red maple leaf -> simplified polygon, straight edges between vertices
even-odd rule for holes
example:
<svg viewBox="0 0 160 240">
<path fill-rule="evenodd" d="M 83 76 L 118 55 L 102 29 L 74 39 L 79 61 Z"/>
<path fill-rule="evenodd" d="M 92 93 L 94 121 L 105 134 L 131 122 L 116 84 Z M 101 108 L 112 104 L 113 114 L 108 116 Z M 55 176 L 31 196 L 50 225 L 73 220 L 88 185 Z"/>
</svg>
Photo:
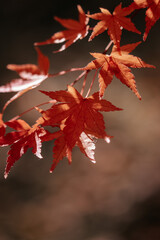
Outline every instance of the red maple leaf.
<svg viewBox="0 0 160 240">
<path fill-rule="evenodd" d="M 121 56 L 116 46 L 114 46 L 110 55 L 100 54 L 102 53 L 91 53 L 92 56 L 96 58 L 97 59 L 92 61 L 83 69 L 86 70 L 100 69 L 99 74 L 100 98 L 101 97 L 102 97 L 106 88 L 111 82 L 113 79 L 114 74 L 120 81 L 131 89 L 136 95 L 140 100 L 142 98 L 141 97 L 137 90 L 136 85 L 134 78 L 134 76 L 131 72 L 130 68 L 128 67 L 136 68 L 140 68 L 145 67 L 154 68 L 154 66 L 148 64 L 143 61 L 138 57 L 128 54 L 132 51 L 133 51 L 140 42 L 132 44 L 130 44 L 123 46 L 120 48 L 121 54 Z"/>
<path fill-rule="evenodd" d="M 74 145 L 78 146 L 81 151 L 85 156 L 91 160 L 91 162 L 96 163 L 95 156 L 94 157 L 95 151 L 95 145 L 94 138 L 104 138 L 107 143 L 109 143 L 111 137 L 106 135 L 101 135 L 91 130 L 85 129 L 85 132 L 82 132 L 77 140 L 76 144 Z M 58 138 L 55 140 L 53 150 L 53 163 L 50 170 L 50 172 L 51 174 L 59 162 L 61 160 L 65 157 L 69 158 L 68 159 L 69 164 L 71 164 L 72 160 L 72 153 L 70 148 L 68 145 L 64 134 L 63 131 L 61 131 Z"/>
<path fill-rule="evenodd" d="M 51 174 L 59 162 L 61 160 L 65 157 L 69 158 L 68 159 L 69 164 L 71 164 L 72 160 L 72 154 L 67 144 L 64 134 L 63 130 L 65 126 L 65 120 L 63 121 L 62 119 L 61 125 L 60 123 L 61 130 L 57 132 L 51 133 L 47 132 L 47 134 L 41 137 L 42 142 L 45 141 L 49 141 L 55 139 L 54 143 L 53 152 L 53 163 L 50 169 Z M 76 143 L 76 144 L 80 149 L 83 154 L 84 154 L 94 163 L 96 162 L 94 156 L 95 144 L 93 138 L 104 138 L 106 142 L 110 143 L 110 137 L 106 135 L 105 136 L 99 135 L 94 131 L 89 129 L 85 128 L 85 132 L 82 132 Z M 44 125 L 44 126 L 48 125 L 49 122 L 44 120 L 43 118 L 40 118 L 40 124 Z M 53 127 L 57 127 L 58 125 L 50 121 L 50 123 Z M 42 111 L 44 110 L 36 109 L 40 112 L 45 116 L 45 113 Z"/>
<path fill-rule="evenodd" d="M 66 140 L 64 135 L 61 135 L 60 137 L 55 140 L 53 150 L 53 163 L 51 167 L 50 172 L 52 173 L 55 168 L 59 162 L 61 160 L 65 157 L 69 158 L 68 159 L 69 165 L 72 161 L 71 154 L 68 147 Z M 82 132 L 77 141 L 76 144 L 80 149 L 83 154 L 85 154 L 93 163 L 97 162 L 95 160 L 94 154 L 95 148 L 95 144 L 92 138 L 93 136 L 89 135 L 91 136 L 88 135 L 84 132 Z M 67 154 L 70 153 L 70 155 Z"/>
<path fill-rule="evenodd" d="M 90 40 L 91 40 L 98 35 L 102 33 L 106 30 L 107 30 L 111 40 L 113 40 L 114 44 L 116 45 L 118 50 L 120 49 L 120 41 L 122 32 L 122 28 L 124 28 L 128 30 L 129 31 L 135 32 L 139 34 L 141 33 L 139 32 L 131 21 L 130 18 L 126 18 L 126 16 L 130 14 L 130 11 L 126 11 L 126 8 L 122 9 L 121 4 L 119 4 L 115 9 L 112 15 L 107 9 L 101 8 L 100 7 L 101 13 L 97 13 L 90 15 L 86 15 L 89 17 L 96 20 L 98 20 L 101 22 L 98 22 L 96 26 L 93 29 L 93 31 L 89 39 Z"/>
<path fill-rule="evenodd" d="M 146 11 L 146 17 L 145 19 L 146 23 L 146 27 L 145 32 L 143 38 L 144 42 L 145 41 L 147 37 L 150 30 L 157 21 L 159 20 L 160 16 L 160 0 L 134 0 L 134 3 L 131 4 L 131 7 L 136 9 L 143 8 L 149 8 Z"/>
<path fill-rule="evenodd" d="M 22 91 L 36 87 L 43 81 L 48 77 L 49 61 L 48 57 L 44 56 L 41 52 L 39 48 L 37 46 L 36 50 L 38 55 L 38 66 L 33 64 L 25 64 L 21 65 L 11 64 L 7 65 L 7 68 L 10 70 L 15 71 L 19 74 L 20 78 L 19 79 L 15 79 L 3 86 L 0 86 L 0 91 L 1 93 L 8 92 L 17 92 Z"/>
<path fill-rule="evenodd" d="M 26 153 L 26 151 L 30 148 L 32 148 L 32 152 L 39 158 L 42 158 L 41 151 L 42 142 L 48 140 L 49 137 L 51 139 L 50 133 L 43 128 L 38 126 L 38 124 L 36 124 L 31 127 L 24 121 L 20 119 L 9 122 L 6 122 L 6 125 L 16 130 L 5 135 L 0 137 L 0 146 L 7 146 L 11 145 L 10 149 L 8 153 L 7 163 L 4 176 L 7 177 L 10 170 L 14 163 L 19 160 L 22 155 Z M 55 137 L 52 133 L 52 139 Z"/>
<path fill-rule="evenodd" d="M 71 162 L 71 152 L 73 148 L 76 144 L 80 137 L 83 132 L 88 128 L 92 131 L 93 136 L 95 132 L 100 138 L 108 139 L 105 130 L 105 126 L 103 116 L 99 111 L 110 111 L 121 110 L 113 105 L 108 101 L 99 99 L 99 92 L 95 93 L 91 96 L 87 98 L 83 98 L 80 94 L 74 87 L 68 86 L 68 91 L 62 91 L 50 92 L 40 91 L 45 94 L 51 98 L 56 100 L 58 103 L 54 105 L 49 109 L 41 112 L 45 120 L 45 125 L 52 125 L 59 124 L 62 129 L 64 136 L 64 141 L 66 145 L 62 144 L 68 149 L 66 155 Z M 63 127 L 61 127 L 62 123 Z"/>
<path fill-rule="evenodd" d="M 56 138 L 53 149 L 53 163 L 50 170 L 51 174 L 59 162 L 61 160 L 65 157 L 69 158 L 68 159 L 69 164 L 71 164 L 72 160 L 72 155 L 70 150 L 68 146 L 64 135 L 63 130 L 65 126 L 65 120 L 62 120 L 61 124 L 59 125 L 55 124 L 55 122 L 51 120 L 50 124 L 48 120 L 46 121 L 42 118 L 40 118 L 40 123 L 45 126 L 51 124 L 53 128 L 54 127 L 60 126 L 62 130 L 52 133 L 48 133 L 41 138 L 43 143 L 43 141 L 48 141 L 52 140 Z M 80 149 L 83 154 L 84 154 L 94 163 L 96 162 L 94 156 L 95 144 L 93 138 L 104 138 L 104 136 L 100 135 L 98 135 L 95 131 L 85 128 L 85 132 L 82 132 L 76 143 L 76 144 Z M 105 138 L 105 141 L 109 143 L 111 137 L 110 137 L 106 135 Z M 43 110 L 39 109 L 36 109 L 45 116 L 46 116 Z"/>
<path fill-rule="evenodd" d="M 77 6 L 79 13 L 79 21 L 78 21 L 71 19 L 63 19 L 56 17 L 53 18 L 66 28 L 68 29 L 66 30 L 55 33 L 52 37 L 45 41 L 35 43 L 36 46 L 39 45 L 53 44 L 57 43 L 61 43 L 66 41 L 66 43 L 62 45 L 62 47 L 57 51 L 54 52 L 59 52 L 64 50 L 68 47 L 74 43 L 79 39 L 83 39 L 88 33 L 89 27 L 88 23 L 89 19 L 85 14 L 83 10 L 80 5 Z"/>
</svg>

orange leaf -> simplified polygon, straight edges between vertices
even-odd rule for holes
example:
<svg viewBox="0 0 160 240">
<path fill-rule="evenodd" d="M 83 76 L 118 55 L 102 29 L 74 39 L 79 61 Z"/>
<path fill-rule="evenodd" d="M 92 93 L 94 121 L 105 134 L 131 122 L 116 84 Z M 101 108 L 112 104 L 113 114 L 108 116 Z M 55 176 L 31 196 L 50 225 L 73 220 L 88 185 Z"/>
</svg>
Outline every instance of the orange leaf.
<svg viewBox="0 0 160 240">
<path fill-rule="evenodd" d="M 142 98 L 141 97 L 138 92 L 136 86 L 135 79 L 134 81 L 134 76 L 129 68 L 129 67 L 136 68 L 148 67 L 149 68 L 156 68 L 152 65 L 150 65 L 141 60 L 140 58 L 129 54 L 132 50 L 133 51 L 140 42 L 137 43 L 130 44 L 123 46 L 120 48 L 121 54 L 119 54 L 118 47 L 114 45 L 114 46 L 110 55 L 107 55 L 99 53 L 91 53 L 92 56 L 96 58 L 96 59 L 89 63 L 84 69 L 85 70 L 91 70 L 95 69 L 96 70 L 100 69 L 99 74 L 99 75 L 100 97 L 102 97 L 106 88 L 111 82 L 114 74 L 120 81 L 131 89 L 136 95 L 140 100 Z"/>
<path fill-rule="evenodd" d="M 60 24 L 66 28 L 68 29 L 66 30 L 55 33 L 52 37 L 45 41 L 35 43 L 36 46 L 59 43 L 65 42 L 67 43 L 63 44 L 61 48 L 57 51 L 54 52 L 59 52 L 64 50 L 68 47 L 74 43 L 79 39 L 83 39 L 88 33 L 89 27 L 87 24 L 88 24 L 89 18 L 87 17 L 86 16 L 83 10 L 80 5 L 77 6 L 79 13 L 79 21 L 74 20 L 70 19 L 60 19 L 62 18 L 55 17 L 55 20 L 59 22 Z"/>
<path fill-rule="evenodd" d="M 16 130 L 5 135 L 0 137 L 0 146 L 7 146 L 11 145 L 8 155 L 7 163 L 4 176 L 7 177 L 11 167 L 13 166 L 16 161 L 18 161 L 21 156 L 24 155 L 29 148 L 32 148 L 32 152 L 39 158 L 42 158 L 41 152 L 42 142 L 48 140 L 46 141 L 51 140 L 51 135 L 52 135 L 52 139 L 57 136 L 56 134 L 52 134 L 42 128 L 42 127 L 37 126 L 36 128 L 33 124 L 33 127 L 30 127 L 24 120 L 18 119 L 19 120 L 9 121 L 11 122 L 6 122 L 6 125 Z"/>
<path fill-rule="evenodd" d="M 143 8 L 149 8 L 146 11 L 146 17 L 145 19 L 146 23 L 146 27 L 145 32 L 143 38 L 144 42 L 145 41 L 147 37 L 150 30 L 157 21 L 159 20 L 160 16 L 160 0 L 134 0 L 134 1 L 130 6 L 130 8 L 138 9 Z"/>
<path fill-rule="evenodd" d="M 27 64 L 19 65 L 11 64 L 7 65 L 7 67 L 9 70 L 16 71 L 19 75 L 20 78 L 19 79 L 15 79 L 5 85 L 1 86 L 0 87 L 0 92 L 4 93 L 5 92 L 17 92 L 36 87 L 43 81 L 48 77 L 49 61 L 47 57 L 43 55 L 39 49 L 37 47 L 36 49 L 38 56 L 38 66 L 37 66 L 33 64 Z"/>
<path fill-rule="evenodd" d="M 110 111 L 121 110 L 113 105 L 108 101 L 104 100 L 100 100 L 98 96 L 100 93 L 96 93 L 91 96 L 87 98 L 83 98 L 75 88 L 68 86 L 68 92 L 64 91 L 48 92 L 42 92 L 54 99 L 62 103 L 58 103 L 47 110 L 42 112 L 42 114 L 45 120 L 45 125 L 53 125 L 57 124 L 61 125 L 62 121 L 64 126 L 63 131 L 67 146 L 68 151 L 73 151 L 72 150 L 79 138 L 82 133 L 87 127 L 91 129 L 103 138 L 106 138 L 105 126 L 102 114 L 99 113 L 99 111 Z"/>
<path fill-rule="evenodd" d="M 101 13 L 97 13 L 90 15 L 86 15 L 89 17 L 100 21 L 93 29 L 93 31 L 89 39 L 90 40 L 91 40 L 98 35 L 102 33 L 106 30 L 107 30 L 111 40 L 113 40 L 114 43 L 117 47 L 119 52 L 120 48 L 120 43 L 122 31 L 122 28 L 124 28 L 129 31 L 135 32 L 139 34 L 141 33 L 136 29 L 136 28 L 129 18 L 126 18 L 126 16 L 130 14 L 130 11 L 126 11 L 126 8 L 122 9 L 121 4 L 119 4 L 115 9 L 112 15 L 107 9 L 101 8 L 100 7 Z"/>
<path fill-rule="evenodd" d="M 7 163 L 4 176 L 7 178 L 9 172 L 14 163 L 19 160 L 19 158 L 29 149 L 27 148 L 32 148 L 32 151 L 37 157 L 42 158 L 41 153 L 41 145 L 42 147 L 41 141 L 41 137 L 40 139 L 41 134 L 45 134 L 44 133 L 42 129 L 38 129 L 30 134 L 27 131 L 25 135 L 23 136 L 20 135 L 19 139 L 15 139 L 17 140 L 12 144 L 10 149 L 8 153 L 8 156 Z"/>
</svg>

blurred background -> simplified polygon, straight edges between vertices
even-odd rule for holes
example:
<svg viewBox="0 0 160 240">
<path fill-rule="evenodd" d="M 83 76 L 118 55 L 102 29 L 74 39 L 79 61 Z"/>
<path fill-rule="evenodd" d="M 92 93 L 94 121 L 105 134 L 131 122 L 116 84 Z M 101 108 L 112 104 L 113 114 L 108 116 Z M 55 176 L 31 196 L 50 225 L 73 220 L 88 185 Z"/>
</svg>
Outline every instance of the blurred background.
<svg viewBox="0 0 160 240">
<path fill-rule="evenodd" d="M 0 189 L 0 239 L 5 240 L 116 240 L 160 240 L 160 149 L 159 145 L 160 135 L 160 83 L 159 79 L 160 71 L 159 61 L 160 51 L 159 45 L 160 39 L 160 22 L 159 20 L 149 33 L 147 40 L 136 48 L 133 53 L 142 58 L 145 62 L 155 65 L 157 69 L 133 69 L 138 89 L 142 97 L 142 101 L 138 100 L 134 94 L 125 86 L 121 84 L 119 80 L 115 79 L 106 91 L 105 98 L 124 110 L 120 112 L 104 113 L 107 134 L 114 136 L 109 145 L 102 140 L 98 140 L 96 144 L 96 157 L 97 163 L 93 164 L 75 148 L 73 152 L 73 163 L 69 166 L 66 158 L 60 162 L 53 174 L 49 174 L 49 170 L 52 163 L 52 155 L 53 141 L 43 145 L 42 153 L 44 158 L 39 160 L 29 151 L 15 164 L 6 181 L 3 177 L 8 148 L 1 148 Z M 112 12 L 120 0 L 70 1 L 47 0 L 43 1 L 34 0 L 10 0 L 1 2 L 0 15 L 1 43 L 0 48 L 0 84 L 2 85 L 17 77 L 16 73 L 6 69 L 6 65 L 11 63 L 18 64 L 32 63 L 37 65 L 37 55 L 32 43 L 43 41 L 51 37 L 53 33 L 64 29 L 59 23 L 53 20 L 53 16 L 78 19 L 76 4 L 80 4 L 86 12 L 94 13 L 99 11 L 99 7 L 107 8 Z M 50 58 L 50 74 L 73 67 L 84 67 L 92 58 L 88 52 L 102 52 L 110 40 L 106 32 L 88 43 L 88 37 L 76 43 L 63 52 L 54 54 L 52 52 L 59 49 L 61 45 L 54 45 L 42 46 L 41 51 Z M 41 86 L 29 92 L 8 106 L 4 118 L 7 120 L 31 107 L 47 100 L 38 90 L 54 90 L 63 89 L 77 77 L 79 73 L 73 73 L 58 77 L 49 79 L 43 82 Z M 142 40 L 142 36 L 123 30 L 121 45 Z M 132 20 L 142 33 L 145 28 L 145 10 L 141 10 Z M 38 116 L 37 112 L 32 112 L 25 115 L 23 119 L 32 125 Z M 0 104 L 1 110 L 5 102 L 13 95 L 13 93 L 0 94 Z M 132 1 L 123 0 L 123 6 L 128 6 Z M 88 86 L 92 79 L 92 73 L 87 78 Z M 98 83 L 95 83 L 93 91 L 98 91 Z M 81 88 L 82 81 L 76 85 L 77 89 Z M 92 20 L 90 25 L 95 26 L 96 21 Z"/>
</svg>

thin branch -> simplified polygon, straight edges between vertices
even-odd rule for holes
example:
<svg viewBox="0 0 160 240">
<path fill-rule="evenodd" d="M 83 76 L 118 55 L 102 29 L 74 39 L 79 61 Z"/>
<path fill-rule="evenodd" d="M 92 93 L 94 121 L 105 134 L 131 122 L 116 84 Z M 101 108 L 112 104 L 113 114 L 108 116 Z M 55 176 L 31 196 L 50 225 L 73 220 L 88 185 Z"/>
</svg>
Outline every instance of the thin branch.
<svg viewBox="0 0 160 240">
<path fill-rule="evenodd" d="M 113 43 L 113 41 L 111 40 L 106 47 L 103 53 L 104 54 L 106 54 L 109 49 Z"/>
<path fill-rule="evenodd" d="M 8 106 L 8 105 L 21 96 L 28 91 L 36 87 L 37 86 L 33 86 L 31 87 L 30 87 L 21 91 L 17 92 L 16 94 L 7 101 L 3 107 L 2 112 L 3 115 L 5 110 Z"/>
<path fill-rule="evenodd" d="M 72 86 L 73 86 L 86 74 L 87 70 L 84 71 L 74 80 L 75 81 L 70 84 Z"/>
<path fill-rule="evenodd" d="M 63 75 L 69 72 L 80 71 L 83 69 L 81 68 L 73 68 L 65 70 L 64 70 L 54 74 L 49 74 L 48 78 L 49 77 L 54 77 Z"/>
<path fill-rule="evenodd" d="M 86 71 L 86 72 L 83 83 L 81 91 L 81 95 L 83 95 L 85 86 L 86 85 L 86 81 L 89 71 Z"/>
<path fill-rule="evenodd" d="M 49 100 L 51 101 L 44 102 L 35 106 L 28 109 L 20 114 L 9 120 L 9 121 L 13 121 L 16 120 L 25 114 L 33 110 L 34 110 L 39 107 L 44 105 L 52 103 L 54 104 L 58 101 L 54 100 Z"/>
<path fill-rule="evenodd" d="M 85 97 L 86 99 L 88 97 L 93 86 L 93 84 L 95 80 L 98 70 L 96 70 L 93 78 L 91 84 L 87 93 Z"/>
</svg>

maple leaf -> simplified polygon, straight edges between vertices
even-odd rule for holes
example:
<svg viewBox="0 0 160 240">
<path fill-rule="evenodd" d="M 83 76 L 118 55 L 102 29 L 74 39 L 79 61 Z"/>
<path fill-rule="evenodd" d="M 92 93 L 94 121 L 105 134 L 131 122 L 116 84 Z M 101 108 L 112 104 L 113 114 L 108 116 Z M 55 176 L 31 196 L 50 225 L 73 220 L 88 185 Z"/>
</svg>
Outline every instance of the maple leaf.
<svg viewBox="0 0 160 240">
<path fill-rule="evenodd" d="M 15 132 L 11 132 L 6 134 L 5 136 L 1 137 L 0 138 L 0 146 L 8 146 L 12 144 L 17 141 L 17 140 L 21 138 L 21 136 L 24 136 L 28 130 L 30 130 L 31 127 L 24 121 L 20 119 L 12 121 L 10 121 L 5 123 L 7 127 L 8 125 L 9 127 L 15 129 L 13 130 L 17 130 Z"/>
<path fill-rule="evenodd" d="M 42 142 L 45 141 L 49 141 L 55 139 L 57 139 L 54 141 L 53 154 L 53 163 L 50 169 L 50 172 L 51 174 L 59 162 L 61 160 L 65 157 L 69 158 L 68 159 L 69 164 L 71 164 L 72 160 L 72 154 L 70 150 L 67 145 L 66 139 L 65 139 L 63 131 L 61 129 L 60 131 L 52 133 L 46 132 L 48 133 L 41 137 Z M 80 149 L 82 153 L 83 153 L 94 163 L 96 162 L 94 156 L 95 144 L 93 140 L 93 136 L 89 133 L 82 132 L 76 144 Z M 63 123 L 62 125 L 61 123 L 61 128 L 63 129 L 64 127 Z M 106 138 L 110 139 L 109 138 L 108 135 Z M 94 135 L 93 131 L 92 134 Z M 85 131 L 88 132 L 88 130 Z"/>
<path fill-rule="evenodd" d="M 149 8 L 146 11 L 146 17 L 145 19 L 146 23 L 146 27 L 145 32 L 143 38 L 144 42 L 145 41 L 147 37 L 150 30 L 157 21 L 159 20 L 160 16 L 160 0 L 134 0 L 134 1 L 131 5 L 131 7 L 136 9 L 143 8 Z"/>
<path fill-rule="evenodd" d="M 61 160 L 65 157 L 69 158 L 68 159 L 69 164 L 71 164 L 72 160 L 72 154 L 67 144 L 63 131 L 62 131 L 65 126 L 65 125 L 63 122 L 61 125 L 61 130 L 57 132 L 51 133 L 47 132 L 47 134 L 41 137 L 42 142 L 45 141 L 49 141 L 55 139 L 57 139 L 54 141 L 53 154 L 53 161 L 52 165 L 50 169 L 50 172 L 51 174 L 59 162 Z M 95 144 L 93 140 L 94 135 L 97 135 L 91 131 L 89 133 L 88 129 L 86 129 L 84 130 L 88 133 L 82 132 L 76 144 L 80 149 L 82 153 L 83 153 L 94 163 L 96 162 L 94 156 Z M 105 139 L 108 143 L 109 138 L 107 135 Z M 97 136 L 100 138 L 103 136 Z M 45 122 L 44 123 L 44 125 L 47 125 Z M 38 111 L 41 112 L 42 114 L 42 111 Z M 90 134 L 92 133 L 93 135 Z"/>
<path fill-rule="evenodd" d="M 96 26 L 93 29 L 93 31 L 89 39 L 90 42 L 93 38 L 107 30 L 111 40 L 112 40 L 117 47 L 118 51 L 120 48 L 120 41 L 122 32 L 122 28 L 124 28 L 129 31 L 135 32 L 139 34 L 141 34 L 136 28 L 129 18 L 126 18 L 126 16 L 130 14 L 130 11 L 127 11 L 125 7 L 124 10 L 121 6 L 121 4 L 119 4 L 115 9 L 112 15 L 107 9 L 101 8 L 100 7 L 101 13 L 97 13 L 90 15 L 86 15 L 89 17 L 96 20 L 98 20 L 101 22 L 98 22 Z"/>
<path fill-rule="evenodd" d="M 69 158 L 68 159 L 69 164 L 71 164 L 72 160 L 72 154 L 67 144 L 64 134 L 63 133 L 60 137 L 55 140 L 53 150 L 53 163 L 50 169 L 50 172 L 51 174 L 59 162 L 61 160 L 65 157 Z M 86 134 L 85 132 L 82 132 L 79 137 L 76 143 L 77 147 L 78 146 L 82 153 L 94 163 L 96 163 L 95 156 L 94 157 L 95 151 L 95 144 L 93 138 L 95 137 L 90 134 Z M 108 137 L 107 137 L 108 139 L 110 138 Z"/>
<path fill-rule="evenodd" d="M 80 135 L 84 132 L 87 127 L 89 128 L 98 135 L 102 138 L 106 139 L 107 135 L 105 131 L 105 126 L 103 116 L 99 111 L 109 111 L 122 110 L 113 105 L 108 101 L 99 99 L 99 92 L 95 93 L 91 96 L 87 98 L 83 98 L 80 94 L 74 87 L 68 86 L 68 91 L 62 91 L 50 92 L 40 91 L 45 94 L 51 98 L 56 100 L 58 103 L 54 105 L 49 109 L 45 111 L 42 111 L 43 118 L 45 119 L 45 124 L 48 125 L 60 124 L 60 126 L 63 121 L 63 130 L 64 136 L 67 146 L 67 156 L 70 156 L 73 148 L 76 144 L 79 139 Z"/>
<path fill-rule="evenodd" d="M 1 93 L 10 92 L 17 92 L 22 91 L 36 87 L 43 81 L 47 78 L 48 78 L 49 60 L 48 57 L 44 56 L 41 52 L 39 48 L 37 46 L 36 50 L 38 55 L 38 66 L 33 64 L 25 64 L 21 65 L 11 64 L 7 65 L 7 68 L 10 70 L 15 71 L 19 74 L 20 78 L 19 79 L 15 79 L 5 85 L 1 86 L 0 87 L 0 91 Z"/>
<path fill-rule="evenodd" d="M 56 138 L 57 138 L 54 143 L 53 152 L 53 161 L 52 165 L 50 169 L 50 172 L 51 174 L 59 162 L 61 160 L 65 157 L 69 158 L 68 159 L 69 164 L 71 164 L 72 160 L 72 154 L 67 144 L 63 131 L 60 131 L 59 134 L 59 138 L 57 134 Z M 85 132 L 82 132 L 76 144 L 80 149 L 83 154 L 84 154 L 94 163 L 96 162 L 94 156 L 95 144 L 92 138 L 93 137 L 88 136 Z"/>
<path fill-rule="evenodd" d="M 50 170 L 50 172 L 51 174 L 59 162 L 61 160 L 65 157 L 69 158 L 68 159 L 69 164 L 71 164 L 72 160 L 72 154 L 67 144 L 66 139 L 64 134 L 61 134 L 60 137 L 55 140 L 53 150 L 53 163 Z M 94 140 L 95 136 L 90 134 L 94 132 L 92 130 L 91 133 L 87 133 L 88 131 L 89 130 L 85 129 L 85 132 L 82 132 L 79 137 L 76 143 L 76 144 L 84 155 L 92 161 L 90 162 L 96 163 L 95 156 L 95 144 Z M 110 137 L 108 136 L 107 135 L 105 139 L 109 144 L 110 140 L 109 142 Z M 103 137 L 99 135 L 99 138 Z M 63 133 L 63 131 L 60 132 Z"/>
<path fill-rule="evenodd" d="M 42 158 L 41 151 L 42 141 L 46 141 L 48 133 L 44 128 L 40 127 L 36 124 L 31 127 L 24 121 L 20 119 L 9 122 L 6 122 L 6 125 L 16 130 L 5 135 L 0 137 L 0 146 L 7 146 L 11 145 L 10 149 L 8 153 L 7 163 L 5 171 L 4 177 L 7 178 L 9 172 L 14 163 L 19 160 L 22 155 L 26 153 L 26 151 L 30 148 L 32 148 L 32 152 L 39 158 Z"/>
<path fill-rule="evenodd" d="M 87 25 L 89 21 L 89 19 L 85 14 L 83 10 L 79 4 L 77 7 L 77 8 L 79 12 L 79 21 L 78 21 L 71 19 L 63 19 L 56 17 L 53 18 L 60 23 L 60 24 L 66 28 L 68 29 L 66 30 L 55 33 L 51 38 L 45 41 L 35 43 L 36 46 L 44 45 L 49 44 L 61 43 L 66 41 L 66 43 L 62 45 L 62 47 L 57 51 L 54 52 L 59 52 L 64 50 L 68 47 L 74 43 L 79 39 L 83 39 L 88 34 L 89 26 Z"/>
<path fill-rule="evenodd" d="M 140 100 L 142 98 L 141 97 L 137 90 L 136 85 L 134 78 L 134 76 L 131 72 L 130 68 L 128 67 L 135 68 L 143 68 L 141 67 L 155 68 L 155 67 L 142 61 L 140 58 L 133 55 L 128 54 L 135 49 L 140 42 L 136 43 L 130 44 L 120 47 L 121 55 L 120 55 L 116 46 L 114 46 L 110 55 L 106 55 L 101 53 L 91 53 L 92 56 L 96 58 L 96 59 L 90 62 L 84 69 L 85 70 L 89 70 L 100 69 L 99 72 L 99 77 L 100 97 L 104 96 L 104 92 L 108 85 L 112 82 L 114 74 L 123 84 L 124 84 L 130 88 L 136 95 Z"/>
<path fill-rule="evenodd" d="M 82 132 L 79 137 L 76 143 L 76 144 L 84 155 L 92 161 L 90 162 L 96 163 L 95 156 L 95 145 L 94 138 L 104 138 L 107 143 L 109 143 L 111 137 L 106 135 L 105 138 L 91 130 L 89 130 L 85 128 L 85 132 Z M 72 154 L 71 150 L 67 144 L 64 134 L 57 138 L 54 143 L 53 154 L 53 163 L 50 170 L 50 172 L 51 174 L 59 162 L 61 160 L 65 157 L 69 158 L 68 159 L 68 163 L 71 164 L 72 160 Z"/>
</svg>

